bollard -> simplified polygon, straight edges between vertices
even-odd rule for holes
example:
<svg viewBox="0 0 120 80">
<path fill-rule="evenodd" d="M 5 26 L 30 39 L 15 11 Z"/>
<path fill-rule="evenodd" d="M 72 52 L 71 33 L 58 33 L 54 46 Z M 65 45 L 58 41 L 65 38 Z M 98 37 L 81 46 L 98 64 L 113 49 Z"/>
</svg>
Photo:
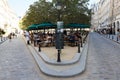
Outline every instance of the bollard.
<svg viewBox="0 0 120 80">
<path fill-rule="evenodd" d="M 2 37 L 1 36 L 1 41 L 3 41 Z"/>
<path fill-rule="evenodd" d="M 83 47 L 83 43 L 82 38 L 81 36 L 81 47 Z"/>
<path fill-rule="evenodd" d="M 39 44 L 38 51 L 41 52 L 41 46 L 39 42 Z"/>
<path fill-rule="evenodd" d="M 57 62 L 61 62 L 60 53 L 61 55 L 61 49 L 58 49 L 58 57 L 57 55 L 58 59 L 57 57 Z"/>
<path fill-rule="evenodd" d="M 4 36 L 4 40 L 5 42 L 5 38 Z"/>
<path fill-rule="evenodd" d="M 120 41 L 118 39 L 118 35 L 117 37 L 117 41 Z"/>
<path fill-rule="evenodd" d="M 113 36 L 112 34 L 112 38 L 113 40 Z"/>
<path fill-rule="evenodd" d="M 110 38 L 110 33 L 109 36 L 108 38 Z"/>
<path fill-rule="evenodd" d="M 78 43 L 78 53 L 80 53 L 80 43 Z"/>
<path fill-rule="evenodd" d="M 83 43 L 85 43 L 85 37 L 83 40 Z"/>
<path fill-rule="evenodd" d="M 30 45 L 30 41 L 28 40 L 27 39 L 27 44 Z"/>
<path fill-rule="evenodd" d="M 34 39 L 34 46 L 36 46 L 36 41 Z"/>
</svg>

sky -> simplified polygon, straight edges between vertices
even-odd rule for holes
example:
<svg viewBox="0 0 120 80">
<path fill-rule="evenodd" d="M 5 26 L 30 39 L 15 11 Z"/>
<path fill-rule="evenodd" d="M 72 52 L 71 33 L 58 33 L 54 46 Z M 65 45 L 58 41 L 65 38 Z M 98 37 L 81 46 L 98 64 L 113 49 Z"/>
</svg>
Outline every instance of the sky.
<svg viewBox="0 0 120 80">
<path fill-rule="evenodd" d="M 39 0 L 8 0 L 8 3 L 10 7 L 17 15 L 17 16 L 22 17 L 28 9 L 30 5 Z M 97 0 L 90 0 L 90 4 L 94 4 L 95 3 L 99 1 Z"/>
</svg>

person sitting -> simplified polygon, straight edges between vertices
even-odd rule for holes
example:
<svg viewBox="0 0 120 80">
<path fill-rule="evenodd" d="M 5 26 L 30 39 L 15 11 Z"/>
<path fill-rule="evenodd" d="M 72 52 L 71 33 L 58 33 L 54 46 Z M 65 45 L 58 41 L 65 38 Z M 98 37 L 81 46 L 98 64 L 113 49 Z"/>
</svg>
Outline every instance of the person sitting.
<svg viewBox="0 0 120 80">
<path fill-rule="evenodd" d="M 50 46 L 51 42 L 51 36 L 48 35 L 48 33 L 45 37 L 45 40 L 43 46 Z"/>
<path fill-rule="evenodd" d="M 69 41 L 71 46 L 75 46 L 75 35 L 72 33 L 69 37 Z"/>
</svg>

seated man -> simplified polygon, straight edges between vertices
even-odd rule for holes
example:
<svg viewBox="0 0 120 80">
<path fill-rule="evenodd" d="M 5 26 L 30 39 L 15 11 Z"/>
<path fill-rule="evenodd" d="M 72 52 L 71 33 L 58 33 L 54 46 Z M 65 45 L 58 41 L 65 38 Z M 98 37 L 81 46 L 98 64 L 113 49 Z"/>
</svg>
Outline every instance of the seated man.
<svg viewBox="0 0 120 80">
<path fill-rule="evenodd" d="M 75 35 L 73 34 L 72 33 L 69 37 L 69 41 L 71 46 L 75 46 Z"/>
<path fill-rule="evenodd" d="M 47 35 L 46 34 L 45 39 L 43 43 L 43 46 L 50 46 L 51 42 L 51 38 L 52 40 L 51 36 Z"/>
</svg>

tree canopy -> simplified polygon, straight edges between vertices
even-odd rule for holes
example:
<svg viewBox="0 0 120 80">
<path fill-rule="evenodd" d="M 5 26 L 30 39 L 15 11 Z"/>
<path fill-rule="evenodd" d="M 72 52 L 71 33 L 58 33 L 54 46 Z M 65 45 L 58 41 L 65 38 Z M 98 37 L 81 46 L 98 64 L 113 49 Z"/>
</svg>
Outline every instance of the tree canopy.
<svg viewBox="0 0 120 80">
<path fill-rule="evenodd" d="M 0 36 L 1 36 L 6 33 L 5 32 L 4 30 L 0 28 Z"/>
<path fill-rule="evenodd" d="M 26 13 L 26 14 L 22 19 L 20 23 L 20 27 L 21 25 L 23 29 L 27 28 L 29 25 L 34 24 L 38 24 L 44 22 L 51 22 L 56 23 L 58 19 L 59 13 L 60 15 L 60 17 L 62 21 L 66 24 L 71 23 L 75 23 L 90 24 L 89 21 L 90 23 L 90 9 L 88 7 L 88 1 L 90 0 L 52 0 L 52 2 L 48 2 L 45 0 L 40 0 L 36 2 L 35 2 L 32 4 L 30 6 L 27 12 Z M 62 4 L 62 8 L 61 10 L 57 10 L 56 8 L 56 4 L 58 1 Z"/>
</svg>

